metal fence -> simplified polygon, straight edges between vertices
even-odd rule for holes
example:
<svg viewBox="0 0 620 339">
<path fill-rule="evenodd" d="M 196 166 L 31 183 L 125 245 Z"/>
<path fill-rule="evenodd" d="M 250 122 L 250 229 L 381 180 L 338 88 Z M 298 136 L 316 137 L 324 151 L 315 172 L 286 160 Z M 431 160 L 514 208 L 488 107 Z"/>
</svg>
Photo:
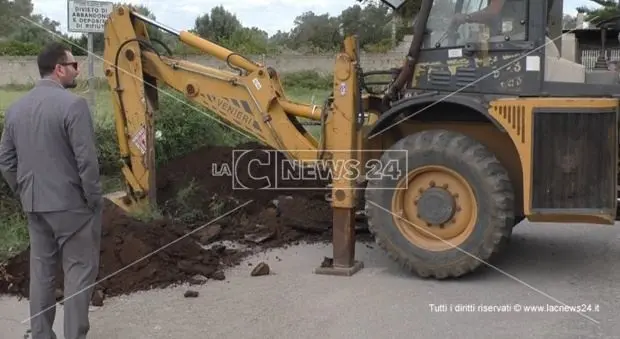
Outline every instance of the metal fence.
<svg viewBox="0 0 620 339">
<path fill-rule="evenodd" d="M 594 68 L 596 61 L 600 54 L 600 49 L 588 49 L 586 50 L 582 50 L 581 55 L 581 63 L 587 68 L 585 69 L 590 69 Z M 615 48 L 613 49 L 606 49 L 606 58 L 610 61 L 616 61 L 620 60 L 620 48 Z"/>
</svg>

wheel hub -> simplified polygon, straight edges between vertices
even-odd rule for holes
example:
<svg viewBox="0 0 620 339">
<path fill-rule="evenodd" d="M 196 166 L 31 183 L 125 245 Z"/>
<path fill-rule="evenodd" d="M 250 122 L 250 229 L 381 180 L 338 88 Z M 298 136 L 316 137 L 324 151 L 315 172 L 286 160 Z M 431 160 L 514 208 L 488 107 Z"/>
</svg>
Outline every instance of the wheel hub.
<svg viewBox="0 0 620 339">
<path fill-rule="evenodd" d="M 466 180 L 456 172 L 446 167 L 430 165 L 414 169 L 410 172 L 399 183 L 393 197 L 392 207 L 395 212 L 394 222 L 409 241 L 420 247 L 435 251 L 445 250 L 453 246 L 457 246 L 468 238 L 474 228 L 477 216 L 476 201 L 475 195 Z"/>
<path fill-rule="evenodd" d="M 456 202 L 452 194 L 445 189 L 437 187 L 431 187 L 423 192 L 417 203 L 419 218 L 432 225 L 440 225 L 444 224 L 453 218 L 456 210 Z"/>
</svg>

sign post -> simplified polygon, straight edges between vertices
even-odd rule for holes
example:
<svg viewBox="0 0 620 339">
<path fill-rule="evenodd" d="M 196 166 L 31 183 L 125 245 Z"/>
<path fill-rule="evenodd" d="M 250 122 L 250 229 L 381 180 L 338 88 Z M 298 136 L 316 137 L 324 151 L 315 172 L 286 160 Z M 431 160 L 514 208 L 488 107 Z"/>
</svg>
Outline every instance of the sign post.
<svg viewBox="0 0 620 339">
<path fill-rule="evenodd" d="M 105 22 L 113 10 L 113 2 L 80 0 L 68 0 L 67 5 L 67 26 L 69 32 L 87 33 L 88 39 L 88 43 L 87 47 L 88 51 L 88 99 L 91 110 L 94 114 L 95 108 L 94 67 L 94 56 L 93 52 L 94 46 L 94 34 L 103 34 Z"/>
</svg>

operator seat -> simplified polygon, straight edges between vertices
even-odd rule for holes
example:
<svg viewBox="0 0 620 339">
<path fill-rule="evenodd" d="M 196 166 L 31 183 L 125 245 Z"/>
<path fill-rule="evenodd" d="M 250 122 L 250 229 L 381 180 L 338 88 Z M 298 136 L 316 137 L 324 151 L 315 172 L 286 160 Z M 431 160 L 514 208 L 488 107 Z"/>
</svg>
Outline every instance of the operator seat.
<svg viewBox="0 0 620 339">
<path fill-rule="evenodd" d="M 585 83 L 586 77 L 586 69 L 584 65 L 577 63 L 561 57 L 561 55 L 555 43 L 547 36 L 545 38 L 545 70 L 544 79 L 547 81 L 581 83 Z"/>
</svg>

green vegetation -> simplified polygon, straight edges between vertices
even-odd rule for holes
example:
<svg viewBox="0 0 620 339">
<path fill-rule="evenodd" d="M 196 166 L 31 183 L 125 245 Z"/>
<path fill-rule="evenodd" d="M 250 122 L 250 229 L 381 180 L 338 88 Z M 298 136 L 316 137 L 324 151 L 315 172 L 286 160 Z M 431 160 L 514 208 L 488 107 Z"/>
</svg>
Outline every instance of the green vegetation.
<svg viewBox="0 0 620 339">
<path fill-rule="evenodd" d="M 270 55 L 282 53 L 296 54 L 333 53 L 341 48 L 343 34 L 357 34 L 362 50 L 371 53 L 383 53 L 393 48 L 402 41 L 403 36 L 412 32 L 411 26 L 422 0 L 407 0 L 396 14 L 379 0 L 351 0 L 351 5 L 336 16 L 331 16 L 327 13 L 304 12 L 295 18 L 292 29 L 288 31 L 279 31 L 271 36 L 259 27 L 244 27 L 235 14 L 230 12 L 222 5 L 209 8 L 192 19 L 194 24 L 190 31 L 238 53 L 254 55 Z M 32 0 L 9 1 L 0 0 L 0 56 L 25 56 L 36 55 L 42 46 L 51 39 L 59 39 L 67 43 L 72 49 L 74 55 L 84 55 L 87 48 L 87 38 L 85 34 L 76 38 L 60 32 L 60 23 L 43 16 L 33 14 Z M 620 13 L 618 1 L 598 0 L 590 0 L 596 7 L 578 7 L 577 10 L 586 13 L 586 20 L 596 24 L 600 20 L 609 18 Z M 180 44 L 175 37 L 157 30 L 149 28 L 149 36 L 161 40 L 176 54 L 187 55 L 199 53 L 192 48 Z M 140 5 L 131 5 L 138 12 L 157 21 L 157 14 L 146 6 Z M 93 44 L 95 53 L 101 54 L 104 45 L 103 34 L 95 34 Z M 574 28 L 576 19 L 566 13 L 563 24 L 566 29 Z M 130 5 L 126 2 L 115 2 L 116 5 Z"/>
<path fill-rule="evenodd" d="M 620 5 L 619 1 L 615 0 L 589 0 L 597 6 L 594 7 L 584 5 L 577 7 L 576 11 L 585 14 L 585 20 L 596 26 L 603 21 L 616 17 L 620 15 Z"/>
<path fill-rule="evenodd" d="M 417 11 L 420 0 L 410 0 L 396 18 L 390 9 L 377 0 L 351 1 L 352 6 L 345 9 L 337 16 L 311 12 L 300 13 L 293 22 L 293 28 L 289 31 L 279 31 L 271 36 L 259 27 L 244 27 L 236 16 L 221 5 L 210 8 L 190 19 L 194 21 L 191 32 L 234 51 L 238 53 L 256 55 L 271 55 L 281 53 L 334 53 L 340 49 L 343 37 L 341 33 L 358 35 L 361 48 L 369 52 L 384 52 L 390 50 L 401 41 L 405 33 L 411 31 L 407 27 Z M 64 34 L 59 29 L 60 23 L 40 15 L 33 14 L 32 0 L 9 1 L 0 0 L 0 56 L 19 56 L 36 55 L 42 46 L 51 39 L 59 39 L 71 46 L 74 55 L 84 55 L 87 48 L 87 35 L 75 37 Z M 165 43 L 176 54 L 185 55 L 198 53 L 192 48 L 180 44 L 174 36 L 149 27 L 149 36 Z M 157 21 L 157 14 L 144 5 L 131 5 L 138 12 Z M 101 54 L 104 44 L 103 34 L 94 34 L 93 46 L 95 53 Z M 125 2 L 115 2 L 115 5 L 130 5 Z"/>
<path fill-rule="evenodd" d="M 216 115 L 200 106 L 191 103 L 178 93 L 166 88 L 162 88 L 168 95 L 160 94 L 160 109 L 157 116 L 156 127 L 164 136 L 156 142 L 157 159 L 159 164 L 205 145 L 234 145 L 248 140 L 246 136 L 229 128 L 218 120 Z M 104 83 L 100 82 L 96 92 L 95 126 L 104 190 L 110 192 L 119 189 L 121 178 L 118 166 L 118 148 L 114 126 L 113 112 L 110 98 L 112 94 Z M 29 241 L 25 218 L 20 209 L 19 201 L 11 194 L 4 180 L 0 178 L 0 261 L 25 247 Z M 321 103 L 331 90 L 331 79 L 314 72 L 301 72 L 290 74 L 283 74 L 282 79 L 288 97 L 293 100 L 306 103 Z M 3 116 L 6 108 L 29 90 L 23 86 L 8 86 L 0 89 L 0 136 L 3 125 Z M 81 83 L 74 91 L 82 94 L 87 86 Z"/>
</svg>

